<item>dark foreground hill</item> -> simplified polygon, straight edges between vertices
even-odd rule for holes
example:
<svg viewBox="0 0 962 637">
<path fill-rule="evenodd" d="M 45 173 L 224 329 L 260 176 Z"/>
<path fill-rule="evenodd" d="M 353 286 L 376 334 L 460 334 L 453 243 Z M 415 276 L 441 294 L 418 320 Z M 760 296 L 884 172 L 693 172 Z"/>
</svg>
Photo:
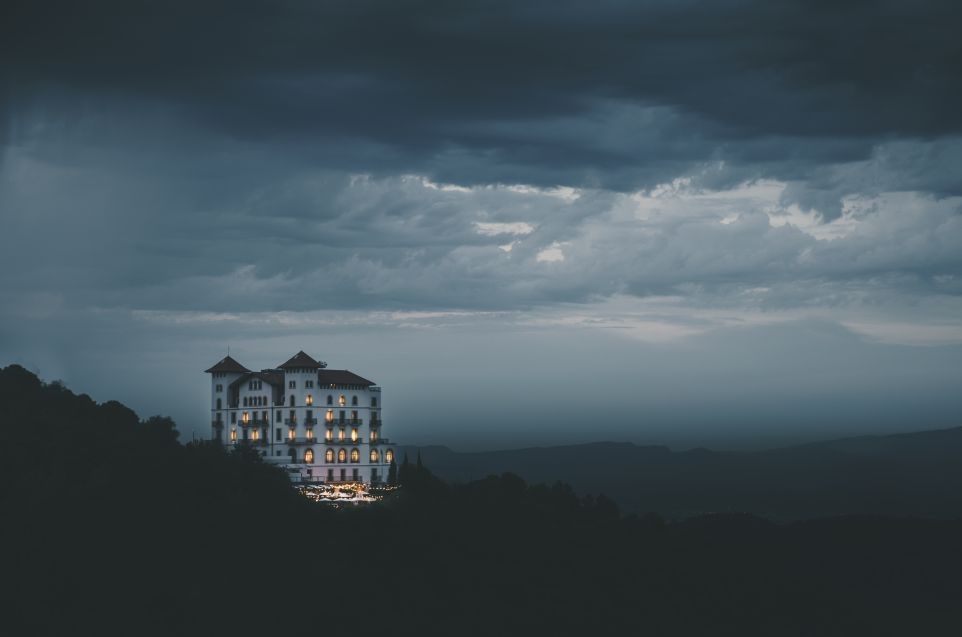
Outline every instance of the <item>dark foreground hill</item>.
<svg viewBox="0 0 962 637">
<path fill-rule="evenodd" d="M 605 497 L 579 498 L 564 484 L 529 485 L 516 476 L 502 474 L 451 487 L 417 466 L 403 466 L 400 496 L 381 505 L 338 511 L 297 496 L 283 475 L 243 447 L 230 455 L 214 445 L 178 445 L 172 422 L 162 418 L 144 420 L 118 403 L 97 404 L 12 366 L 0 370 L 0 426 L 5 434 L 0 449 L 0 545 L 4 549 L 0 583 L 0 624 L 7 635 L 271 635 L 304 634 L 583 635 L 606 634 L 689 635 L 957 635 L 962 627 L 960 521 L 851 516 L 780 525 L 746 514 L 706 515 L 667 525 L 658 515 L 625 516 Z"/>
<path fill-rule="evenodd" d="M 605 493 L 630 512 L 656 511 L 673 519 L 713 512 L 750 512 L 777 520 L 785 520 L 848 514 L 913 515 L 950 518 L 962 516 L 962 427 L 943 430 L 885 436 L 859 437 L 758 452 L 722 452 L 703 449 L 675 452 L 661 446 L 638 446 L 628 443 L 602 443 L 460 454 L 444 447 L 407 448 L 410 457 L 419 452 L 435 473 L 449 481 L 466 481 L 494 473 L 513 472 L 532 482 L 565 481 L 584 493 Z"/>
</svg>

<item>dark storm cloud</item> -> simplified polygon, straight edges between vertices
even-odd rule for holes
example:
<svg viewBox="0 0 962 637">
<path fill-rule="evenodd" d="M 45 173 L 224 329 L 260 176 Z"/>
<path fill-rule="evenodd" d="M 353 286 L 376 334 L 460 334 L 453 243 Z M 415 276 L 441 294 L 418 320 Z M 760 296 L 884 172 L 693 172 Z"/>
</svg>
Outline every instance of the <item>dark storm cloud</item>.
<svg viewBox="0 0 962 637">
<path fill-rule="evenodd" d="M 347 170 L 422 172 L 451 183 L 521 182 L 629 189 L 653 185 L 708 162 L 723 160 L 729 169 L 715 180 L 772 177 L 799 182 L 798 199 L 837 217 L 837 195 L 847 187 L 802 184 L 818 166 L 867 159 L 877 144 L 897 138 L 931 138 L 962 133 L 962 48 L 958 36 L 960 8 L 955 2 L 471 2 L 389 0 L 349 2 L 37 2 L 8 4 L 0 31 L 5 93 L 12 104 L 8 119 L 41 103 L 53 111 L 76 112 L 90 98 L 160 104 L 204 129 L 232 138 L 302 145 L 320 165 Z M 944 179 L 944 167 L 932 179 L 956 194 L 959 182 Z"/>
</svg>

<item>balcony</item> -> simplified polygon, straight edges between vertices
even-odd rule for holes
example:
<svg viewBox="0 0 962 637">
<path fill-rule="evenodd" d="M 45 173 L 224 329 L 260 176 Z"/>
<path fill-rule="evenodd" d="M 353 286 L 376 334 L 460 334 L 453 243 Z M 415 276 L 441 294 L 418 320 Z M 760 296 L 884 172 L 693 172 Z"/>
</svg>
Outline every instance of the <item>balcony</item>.
<svg viewBox="0 0 962 637">
<path fill-rule="evenodd" d="M 317 421 L 318 422 L 316 418 L 306 418 L 303 423 L 307 426 L 313 426 L 317 425 Z"/>
<path fill-rule="evenodd" d="M 317 439 L 314 437 L 293 437 L 295 438 L 287 437 L 284 442 L 287 444 L 296 445 L 304 445 L 317 444 Z"/>
<path fill-rule="evenodd" d="M 297 422 L 296 418 L 292 419 L 284 419 L 284 424 L 290 426 L 296 426 Z"/>
</svg>

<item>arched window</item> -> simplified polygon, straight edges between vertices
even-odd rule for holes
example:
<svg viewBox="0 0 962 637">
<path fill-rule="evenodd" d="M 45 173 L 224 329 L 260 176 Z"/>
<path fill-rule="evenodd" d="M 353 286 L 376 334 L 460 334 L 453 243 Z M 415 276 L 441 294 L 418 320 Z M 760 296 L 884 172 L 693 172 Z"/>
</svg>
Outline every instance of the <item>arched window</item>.
<svg viewBox="0 0 962 637">
<path fill-rule="evenodd" d="M 346 398 L 344 395 L 340 395 L 338 399 L 338 402 L 339 406 L 345 406 L 346 404 Z"/>
<path fill-rule="evenodd" d="M 329 405 L 333 405 L 333 396 L 328 394 L 326 404 Z"/>
<path fill-rule="evenodd" d="M 314 453 L 312 449 L 307 449 L 305 452 L 304 462 L 309 464 L 313 464 L 314 460 Z"/>
<path fill-rule="evenodd" d="M 351 458 L 351 463 L 355 463 L 359 462 L 360 458 L 360 454 L 358 449 L 354 447 L 351 451 L 350 459 Z"/>
<path fill-rule="evenodd" d="M 216 408 L 217 410 L 221 410 L 222 408 L 222 401 L 219 397 L 216 401 Z"/>
<path fill-rule="evenodd" d="M 338 452 L 338 462 L 341 463 L 346 462 L 347 456 L 346 450 L 342 448 Z"/>
<path fill-rule="evenodd" d="M 325 462 L 328 463 L 333 463 L 334 461 L 334 453 L 333 449 L 327 449 L 325 453 Z"/>
<path fill-rule="evenodd" d="M 378 463 L 379 461 L 379 454 L 377 450 L 376 449 L 372 449 L 370 453 L 370 459 L 371 463 Z"/>
<path fill-rule="evenodd" d="M 358 404 L 358 398 L 356 395 L 352 397 L 352 406 L 357 406 Z"/>
<path fill-rule="evenodd" d="M 308 394 L 305 401 L 307 406 L 312 406 L 313 404 L 313 398 L 311 394 Z"/>
<path fill-rule="evenodd" d="M 393 449 L 388 449 L 385 453 L 385 462 L 390 463 L 394 461 L 394 454 Z"/>
</svg>

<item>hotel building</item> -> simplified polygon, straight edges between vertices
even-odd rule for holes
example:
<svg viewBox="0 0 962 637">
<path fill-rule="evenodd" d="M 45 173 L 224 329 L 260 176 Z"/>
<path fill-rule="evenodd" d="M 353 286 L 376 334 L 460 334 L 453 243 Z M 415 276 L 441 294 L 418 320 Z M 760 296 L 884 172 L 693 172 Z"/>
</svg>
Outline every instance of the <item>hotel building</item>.
<svg viewBox="0 0 962 637">
<path fill-rule="evenodd" d="M 336 483 L 341 482 L 385 483 L 395 452 L 394 444 L 382 437 L 381 388 L 374 383 L 350 371 L 327 369 L 327 365 L 301 351 L 276 368 L 251 371 L 228 355 L 206 370 L 211 379 L 211 417 L 212 439 L 230 447 L 240 444 L 249 444 L 259 451 L 266 461 L 283 466 L 294 482 Z"/>
</svg>

